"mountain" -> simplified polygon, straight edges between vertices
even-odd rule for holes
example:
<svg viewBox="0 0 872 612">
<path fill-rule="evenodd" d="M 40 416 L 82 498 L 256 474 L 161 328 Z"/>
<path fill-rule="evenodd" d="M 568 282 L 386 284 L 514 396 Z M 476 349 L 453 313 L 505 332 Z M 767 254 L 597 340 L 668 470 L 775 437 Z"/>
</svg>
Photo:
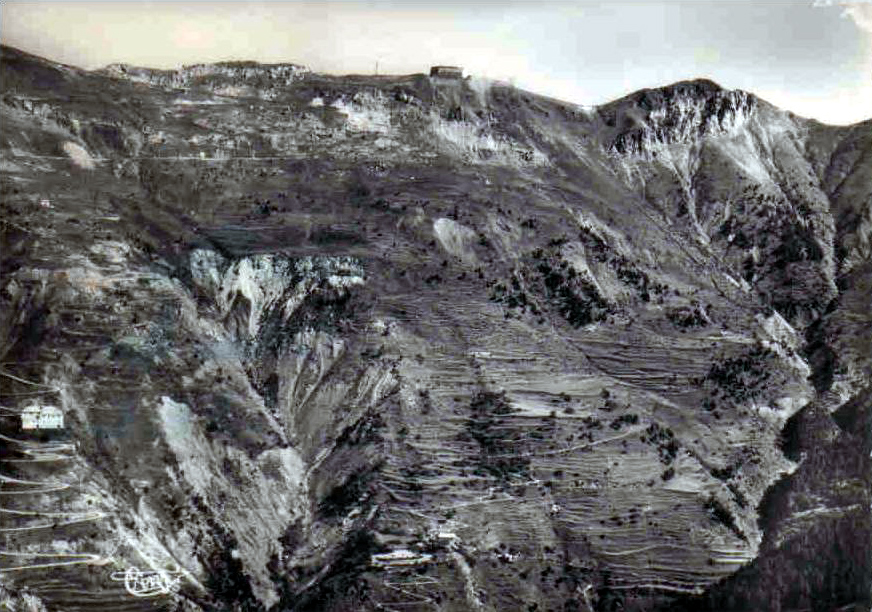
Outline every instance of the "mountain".
<svg viewBox="0 0 872 612">
<path fill-rule="evenodd" d="M 750 94 L 700 79 L 648 90 L 591 109 L 476 78 L 318 74 L 293 64 L 226 63 L 163 71 L 119 65 L 89 72 L 2 47 L 0 109 L 2 404 L 0 602 L 46 610 L 829 610 L 868 609 L 870 594 L 870 381 L 872 377 L 872 121 L 840 128 L 793 116 Z M 170 579 L 150 597 L 133 597 L 122 579 L 131 566 Z M 22 429 L 21 413 L 29 406 L 61 408 L 63 429 Z"/>
</svg>

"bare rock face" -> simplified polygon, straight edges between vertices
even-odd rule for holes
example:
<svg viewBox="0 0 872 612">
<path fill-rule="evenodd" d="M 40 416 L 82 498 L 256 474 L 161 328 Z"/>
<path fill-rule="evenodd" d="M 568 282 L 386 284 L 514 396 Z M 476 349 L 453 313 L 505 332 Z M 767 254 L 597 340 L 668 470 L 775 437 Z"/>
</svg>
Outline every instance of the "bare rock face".
<svg viewBox="0 0 872 612">
<path fill-rule="evenodd" d="M 0 452 L 0 600 L 21 609 L 335 610 L 792 610 L 869 605 L 870 459 L 872 144 L 870 122 L 840 129 L 793 116 L 745 93 L 697 80 L 640 92 L 596 109 L 585 109 L 475 78 L 331 77 L 289 65 L 217 64 L 167 72 L 118 65 L 90 73 L 3 48 L 0 108 L 2 190 Z M 19 414 L 31 406 L 55 406 L 63 413 L 63 429 L 23 431 Z M 130 567 L 139 573 L 150 597 L 131 595 Z"/>
<path fill-rule="evenodd" d="M 111 64 L 99 72 L 113 78 L 117 78 L 171 90 L 182 89 L 202 90 L 217 95 L 235 97 L 247 93 L 264 93 L 276 87 L 286 87 L 309 72 L 306 67 L 292 64 L 262 65 L 255 62 L 220 62 L 222 63 L 189 65 L 177 70 L 157 70 L 138 67 L 125 64 Z"/>
<path fill-rule="evenodd" d="M 618 132 L 611 139 L 609 147 L 617 153 L 652 157 L 662 146 L 676 144 L 692 144 L 707 136 L 726 134 L 740 130 L 756 109 L 758 100 L 744 91 L 727 91 L 711 81 L 698 80 L 677 83 L 665 88 L 640 91 L 621 100 L 599 108 L 599 114 L 605 126 Z"/>
</svg>

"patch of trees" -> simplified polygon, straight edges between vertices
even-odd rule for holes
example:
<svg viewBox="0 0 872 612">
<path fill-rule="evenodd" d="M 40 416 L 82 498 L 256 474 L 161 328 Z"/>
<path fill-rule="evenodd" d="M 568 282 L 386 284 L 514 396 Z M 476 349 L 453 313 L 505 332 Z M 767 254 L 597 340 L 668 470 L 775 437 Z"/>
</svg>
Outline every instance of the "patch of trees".
<svg viewBox="0 0 872 612">
<path fill-rule="evenodd" d="M 561 255 L 561 247 L 568 243 L 566 235 L 551 240 L 545 247 L 537 248 L 530 253 L 525 265 L 514 271 L 510 280 L 490 282 L 490 300 L 506 304 L 508 308 L 540 314 L 541 305 L 533 296 L 544 294 L 548 304 L 552 305 L 572 326 L 578 327 L 605 320 L 615 309 L 599 292 L 594 282 L 578 271 Z M 588 230 L 584 229 L 579 233 L 583 243 L 598 261 L 610 263 L 615 269 L 619 280 L 637 289 L 640 299 L 646 302 L 651 299 L 651 293 L 663 295 L 669 288 L 664 284 L 651 281 L 648 275 L 624 256 L 613 254 L 603 240 Z"/>
<path fill-rule="evenodd" d="M 644 302 L 650 301 L 651 294 L 662 295 L 668 291 L 668 286 L 651 280 L 648 274 L 641 270 L 631 261 L 621 254 L 615 253 L 607 243 L 588 228 L 582 228 L 579 233 L 579 239 L 584 246 L 586 251 L 592 254 L 595 260 L 601 263 L 608 262 L 615 270 L 620 281 L 636 289 L 639 296 Z"/>
<path fill-rule="evenodd" d="M 329 611 L 336 612 L 353 609 L 370 609 L 372 602 L 370 596 L 371 587 L 366 579 L 361 577 L 370 564 L 371 555 L 383 551 L 373 534 L 363 528 L 350 533 L 344 544 L 331 561 L 328 573 L 303 592 L 296 592 L 288 585 L 282 589 L 282 598 L 277 608 L 291 612 L 320 612 Z M 297 583 L 301 582 L 307 577 L 299 576 Z"/>
<path fill-rule="evenodd" d="M 856 397 L 856 426 L 834 439 L 825 439 L 815 433 L 826 430 L 829 413 L 805 408 L 793 417 L 788 450 L 795 459 L 801 451 L 807 456 L 795 473 L 780 480 L 768 489 L 758 508 L 760 516 L 758 523 L 765 535 L 758 558 L 734 574 L 711 587 L 705 596 L 678 599 L 667 610 L 682 612 L 768 610 L 778 612 L 790 610 L 842 610 L 867 608 L 872 586 L 872 557 L 869 553 L 869 542 L 872 535 L 872 519 L 868 511 L 872 478 L 869 453 L 869 391 Z M 821 506 L 829 507 L 832 511 L 809 517 L 798 532 L 786 528 L 795 513 Z M 785 538 L 776 544 L 778 534 Z"/>
<path fill-rule="evenodd" d="M 795 204 L 796 212 L 792 211 L 790 202 L 784 203 L 771 196 L 757 196 L 752 194 L 751 205 L 757 204 L 756 216 L 761 217 L 759 222 L 739 228 L 740 220 L 732 216 L 722 224 L 718 233 L 719 237 L 732 236 L 731 244 L 739 247 L 744 251 L 738 271 L 746 282 L 755 282 L 759 279 L 766 279 L 767 283 L 760 294 L 789 321 L 793 321 L 802 313 L 819 314 L 832 296 L 825 271 L 821 266 L 825 253 L 821 242 L 815 234 L 821 230 L 805 216 L 811 212 L 806 202 Z M 758 256 L 752 256 L 748 249 L 754 247 L 759 249 Z M 768 206 L 758 205 L 770 200 L 772 204 Z M 786 210 L 777 209 L 782 202 Z"/>
<path fill-rule="evenodd" d="M 839 357 L 828 343 L 826 318 L 819 318 L 807 327 L 804 334 L 806 342 L 802 350 L 804 356 L 808 361 L 812 371 L 810 379 L 815 388 L 819 392 L 824 392 L 830 389 L 834 380 L 836 370 L 839 366 Z M 835 306 L 835 302 L 831 302 L 831 306 Z"/>
<path fill-rule="evenodd" d="M 537 265 L 536 269 L 540 274 L 549 298 L 557 301 L 559 312 L 571 325 L 577 327 L 604 320 L 611 309 L 592 283 L 576 272 L 574 268 L 563 261 L 555 266 L 553 261 L 543 260 Z"/>
<path fill-rule="evenodd" d="M 790 224 L 783 228 L 781 232 L 779 245 L 772 251 L 775 258 L 773 265 L 777 268 L 783 269 L 790 263 L 806 261 L 820 261 L 824 254 L 822 249 L 815 238 L 813 227 L 796 224 Z"/>
<path fill-rule="evenodd" d="M 478 466 L 476 471 L 490 475 L 502 481 L 506 481 L 514 475 L 528 476 L 530 458 L 523 456 L 524 444 L 524 435 L 522 431 L 506 427 L 506 416 L 516 412 L 507 401 L 504 394 L 482 391 L 473 397 L 470 407 L 470 415 L 466 423 L 465 432 L 461 436 L 475 441 L 479 445 Z"/>
<path fill-rule="evenodd" d="M 738 487 L 738 486 L 732 483 L 728 483 L 727 487 L 739 507 L 743 509 L 747 507 L 748 503 L 748 499 L 744 494 Z"/>
<path fill-rule="evenodd" d="M 634 413 L 630 413 L 628 414 L 624 414 L 614 419 L 610 424 L 611 429 L 618 431 L 624 424 L 632 425 L 638 423 L 639 419 L 638 415 Z"/>
<path fill-rule="evenodd" d="M 555 304 L 560 314 L 573 326 L 578 327 L 594 322 L 604 320 L 611 310 L 611 306 L 599 293 L 593 283 L 580 274 L 564 259 L 560 256 L 559 249 L 567 241 L 564 237 L 550 241 L 548 250 L 538 248 L 532 254 L 533 264 L 532 271 L 535 275 L 535 284 L 541 286 L 550 302 Z"/>
<path fill-rule="evenodd" d="M 744 465 L 749 463 L 754 465 L 759 464 L 761 460 L 759 451 L 751 446 L 743 446 L 738 455 L 733 461 L 722 468 L 710 468 L 710 475 L 724 482 L 730 480 L 733 476 L 737 474 Z"/>
<path fill-rule="evenodd" d="M 669 311 L 666 316 L 673 325 L 679 328 L 689 328 L 704 327 L 709 323 L 705 307 L 701 306 L 698 302 L 694 301 L 690 306 L 683 306 Z"/>
<path fill-rule="evenodd" d="M 347 514 L 349 508 L 367 495 L 371 483 L 380 466 L 363 469 L 350 475 L 345 481 L 331 489 L 327 495 L 318 506 L 318 513 L 327 518 L 333 518 Z"/>
<path fill-rule="evenodd" d="M 705 508 L 711 518 L 725 526 L 744 542 L 748 539 L 735 522 L 733 515 L 716 497 L 710 495 L 705 503 Z"/>
<path fill-rule="evenodd" d="M 718 236 L 727 239 L 731 236 L 730 244 L 741 249 L 746 249 L 754 246 L 754 241 L 745 234 L 743 230 L 739 227 L 735 216 L 731 216 L 721 224 L 718 230 Z"/>
<path fill-rule="evenodd" d="M 770 349 L 758 342 L 746 352 L 733 357 L 726 357 L 712 364 L 702 382 L 708 383 L 713 388 L 712 395 L 720 394 L 725 398 L 740 403 L 758 397 L 772 380 L 774 367 L 778 356 Z"/>
<path fill-rule="evenodd" d="M 245 572 L 241 559 L 235 557 L 231 552 L 239 547 L 235 537 L 224 529 L 211 515 L 199 497 L 193 501 L 202 508 L 200 517 L 204 517 L 208 525 L 209 531 L 215 541 L 215 546 L 209 556 L 206 564 L 209 569 L 206 585 L 211 600 L 207 606 L 208 609 L 219 611 L 243 610 L 247 612 L 261 612 L 266 610 L 254 595 L 250 581 Z"/>
<path fill-rule="evenodd" d="M 521 281 L 524 272 L 516 270 L 508 284 L 501 281 L 493 283 L 490 295 L 491 300 L 505 304 L 510 309 L 518 309 L 524 311 L 528 310 L 535 315 L 539 314 L 539 310 L 533 301 L 522 288 Z"/>
<path fill-rule="evenodd" d="M 610 247 L 597 235 L 587 228 L 582 227 L 579 232 L 578 238 L 584 246 L 586 251 L 592 254 L 598 262 L 602 263 L 608 260 L 608 255 L 610 251 Z"/>
<path fill-rule="evenodd" d="M 371 409 L 360 419 L 353 424 L 345 428 L 336 440 L 336 446 L 357 446 L 365 444 L 376 443 L 382 441 L 383 437 L 381 432 L 385 427 L 385 423 L 380 414 Z"/>
<path fill-rule="evenodd" d="M 283 324 L 283 316 L 279 313 L 283 305 L 280 301 L 274 309 L 262 315 L 279 328 L 284 325 L 283 329 L 270 329 L 285 337 L 290 330 L 309 329 L 334 333 L 343 330 L 355 317 L 357 313 L 366 308 L 366 299 L 361 299 L 359 292 L 353 288 L 349 289 L 332 287 L 327 279 L 324 279 L 306 295 L 302 303 L 293 313 L 287 323 Z"/>
<path fill-rule="evenodd" d="M 673 431 L 669 427 L 664 428 L 660 424 L 655 422 L 648 426 L 645 431 L 640 437 L 642 442 L 658 446 L 657 447 L 660 460 L 664 465 L 671 465 L 677 455 L 679 445 L 675 438 Z"/>
</svg>

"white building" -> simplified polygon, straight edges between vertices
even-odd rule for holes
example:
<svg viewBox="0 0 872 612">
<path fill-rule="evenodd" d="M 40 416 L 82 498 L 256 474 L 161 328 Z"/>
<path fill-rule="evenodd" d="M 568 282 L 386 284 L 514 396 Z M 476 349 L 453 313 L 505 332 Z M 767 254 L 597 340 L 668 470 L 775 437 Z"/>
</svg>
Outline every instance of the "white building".
<svg viewBox="0 0 872 612">
<path fill-rule="evenodd" d="M 424 553 L 419 554 L 405 549 L 401 549 L 387 553 L 375 554 L 371 555 L 371 565 L 378 567 L 383 567 L 404 566 L 417 565 L 430 562 L 433 558 L 432 555 Z"/>
<path fill-rule="evenodd" d="M 44 429 L 61 429 L 64 427 L 63 420 L 63 414 L 61 410 L 54 406 L 44 406 L 32 405 L 25 408 L 21 414 L 21 428 L 25 430 Z"/>
</svg>

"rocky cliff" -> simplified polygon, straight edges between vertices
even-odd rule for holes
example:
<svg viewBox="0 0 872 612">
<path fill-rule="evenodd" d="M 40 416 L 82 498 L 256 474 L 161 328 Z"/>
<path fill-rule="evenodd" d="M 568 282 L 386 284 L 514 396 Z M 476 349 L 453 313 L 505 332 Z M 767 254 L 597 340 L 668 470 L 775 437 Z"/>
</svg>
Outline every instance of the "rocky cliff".
<svg viewBox="0 0 872 612">
<path fill-rule="evenodd" d="M 872 190 L 872 122 L 837 128 L 794 116 L 748 94 L 699 80 L 646 90 L 594 110 L 478 79 L 432 80 L 425 75 L 335 77 L 289 65 L 223 64 L 165 72 L 118 66 L 87 73 L 3 47 L 0 143 L 2 182 L 0 488 L 2 601 L 61 610 L 483 610 L 832 609 L 867 602 L 870 591 L 869 405 Z M 117 576 L 133 566 L 177 575 L 178 587 L 148 598 L 132 597 Z M 63 430 L 21 430 L 20 413 L 31 405 L 61 407 Z"/>
</svg>

